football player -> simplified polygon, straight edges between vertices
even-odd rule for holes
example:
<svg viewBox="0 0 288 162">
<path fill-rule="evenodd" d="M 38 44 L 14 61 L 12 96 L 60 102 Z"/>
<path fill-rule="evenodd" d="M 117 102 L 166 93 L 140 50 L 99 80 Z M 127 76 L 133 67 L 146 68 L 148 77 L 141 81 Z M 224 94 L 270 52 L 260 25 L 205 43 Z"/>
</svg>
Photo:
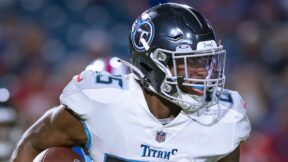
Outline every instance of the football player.
<svg viewBox="0 0 288 162">
<path fill-rule="evenodd" d="M 35 156 L 45 149 L 54 146 L 81 146 L 93 161 L 116 162 L 164 161 L 191 162 L 238 162 L 240 154 L 239 146 L 249 135 L 251 128 L 247 117 L 245 104 L 238 92 L 224 89 L 225 77 L 224 73 L 226 52 L 221 45 L 217 43 L 213 29 L 209 22 L 196 10 L 190 6 L 173 3 L 166 3 L 150 8 L 139 16 L 134 23 L 129 36 L 131 56 L 131 63 L 121 60 L 120 61 L 132 69 L 132 73 L 128 75 L 113 75 L 106 73 L 86 70 L 79 75 L 76 75 L 63 91 L 60 97 L 61 105 L 50 110 L 25 132 L 12 156 L 12 162 L 31 162 Z"/>
</svg>

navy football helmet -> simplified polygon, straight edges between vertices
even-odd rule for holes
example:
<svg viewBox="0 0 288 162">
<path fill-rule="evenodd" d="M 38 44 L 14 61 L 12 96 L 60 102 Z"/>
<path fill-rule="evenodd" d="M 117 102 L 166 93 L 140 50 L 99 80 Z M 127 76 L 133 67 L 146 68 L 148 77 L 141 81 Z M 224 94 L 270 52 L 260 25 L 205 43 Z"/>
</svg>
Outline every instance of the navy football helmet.
<svg viewBox="0 0 288 162">
<path fill-rule="evenodd" d="M 140 15 L 133 24 L 131 32 L 129 36 L 132 66 L 132 70 L 136 77 L 142 84 L 145 88 L 180 106 L 185 111 L 194 111 L 200 108 L 215 105 L 218 101 L 218 97 L 223 89 L 225 80 L 224 69 L 226 51 L 221 46 L 216 43 L 214 31 L 208 21 L 196 10 L 190 6 L 173 3 L 166 3 L 151 8 Z"/>
</svg>

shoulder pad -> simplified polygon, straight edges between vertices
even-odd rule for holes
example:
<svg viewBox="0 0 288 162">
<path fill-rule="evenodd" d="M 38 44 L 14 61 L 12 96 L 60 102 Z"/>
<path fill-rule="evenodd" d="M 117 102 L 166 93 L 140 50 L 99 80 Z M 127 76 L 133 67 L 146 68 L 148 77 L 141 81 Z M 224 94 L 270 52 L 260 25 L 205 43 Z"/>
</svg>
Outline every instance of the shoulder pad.
<svg viewBox="0 0 288 162">
<path fill-rule="evenodd" d="M 233 91 L 225 89 L 221 94 L 221 96 L 219 98 L 219 103 L 221 106 L 228 107 L 235 110 L 240 113 L 244 115 L 246 114 L 246 109 L 247 107 L 242 97 L 237 91 Z"/>
<path fill-rule="evenodd" d="M 223 118 L 224 120 L 222 121 L 229 121 L 227 120 L 234 121 L 235 125 L 235 146 L 239 144 L 241 141 L 245 140 L 249 137 L 251 130 L 251 126 L 250 122 L 248 118 L 246 109 L 247 107 L 242 97 L 237 91 L 225 90 L 223 94 L 221 94 L 225 96 L 223 100 L 223 98 L 221 99 L 220 97 L 220 105 L 225 106 L 223 107 L 227 106 L 227 103 L 231 105 L 228 107 L 229 111 L 228 110 L 229 113 Z"/>
<path fill-rule="evenodd" d="M 127 77 L 120 75 L 112 75 L 106 72 L 84 71 L 79 74 L 73 77 L 73 78 L 67 85 L 60 96 L 60 100 L 61 104 L 67 105 L 71 109 L 77 113 L 81 115 L 82 114 L 87 114 L 90 112 L 91 104 L 102 104 L 114 102 L 118 102 L 123 95 L 123 90 L 127 88 Z"/>
</svg>

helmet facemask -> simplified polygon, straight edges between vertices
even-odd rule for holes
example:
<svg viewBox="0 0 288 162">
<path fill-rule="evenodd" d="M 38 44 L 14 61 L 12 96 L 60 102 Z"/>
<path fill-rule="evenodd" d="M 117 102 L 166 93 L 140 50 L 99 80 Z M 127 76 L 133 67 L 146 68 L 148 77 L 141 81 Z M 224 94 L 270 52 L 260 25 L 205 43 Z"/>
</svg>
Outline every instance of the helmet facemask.
<svg viewBox="0 0 288 162">
<path fill-rule="evenodd" d="M 160 87 L 161 90 L 160 95 L 164 97 L 174 103 L 180 106 L 185 111 L 194 111 L 199 109 L 203 107 L 207 107 L 216 104 L 218 101 L 218 97 L 224 87 L 225 79 L 224 71 L 225 67 L 225 62 L 226 52 L 221 45 L 217 47 L 215 42 L 215 47 L 204 48 L 200 50 L 191 50 L 190 45 L 181 45 L 176 48 L 176 51 L 171 51 L 163 49 L 156 49 L 150 56 L 155 63 L 166 75 Z"/>
</svg>

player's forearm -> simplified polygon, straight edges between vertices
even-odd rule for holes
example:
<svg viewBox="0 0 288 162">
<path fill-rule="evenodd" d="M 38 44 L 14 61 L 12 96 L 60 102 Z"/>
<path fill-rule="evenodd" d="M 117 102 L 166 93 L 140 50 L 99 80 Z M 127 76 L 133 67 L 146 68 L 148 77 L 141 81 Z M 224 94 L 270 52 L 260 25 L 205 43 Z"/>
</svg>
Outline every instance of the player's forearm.
<svg viewBox="0 0 288 162">
<path fill-rule="evenodd" d="M 11 157 L 11 162 L 32 162 L 33 160 L 42 150 L 38 149 L 40 148 L 35 148 L 35 145 L 33 145 L 32 141 L 24 137 L 26 135 L 24 135 L 22 139 L 18 144 L 16 148 L 15 148 Z"/>
</svg>

